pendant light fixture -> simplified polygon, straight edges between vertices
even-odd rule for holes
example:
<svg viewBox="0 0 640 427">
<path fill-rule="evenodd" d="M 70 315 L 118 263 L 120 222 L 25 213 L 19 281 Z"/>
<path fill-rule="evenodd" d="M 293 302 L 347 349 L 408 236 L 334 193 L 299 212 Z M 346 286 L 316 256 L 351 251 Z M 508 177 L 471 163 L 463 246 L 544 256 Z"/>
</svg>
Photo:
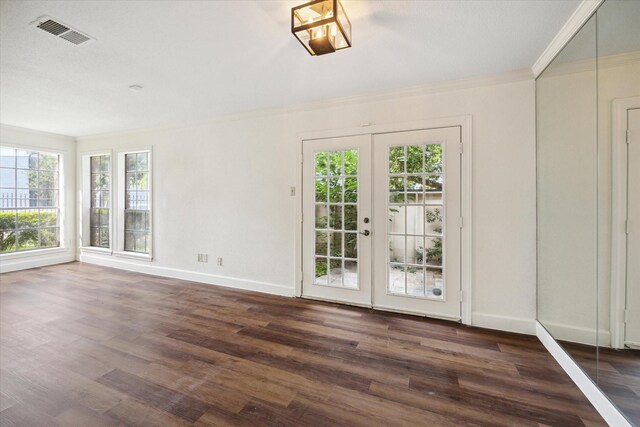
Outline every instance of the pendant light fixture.
<svg viewBox="0 0 640 427">
<path fill-rule="evenodd" d="M 339 0 L 315 0 L 292 8 L 291 17 L 292 32 L 294 35 L 313 57 L 322 55 L 346 48 L 351 47 L 351 24 L 346 14 L 342 4 Z"/>
</svg>

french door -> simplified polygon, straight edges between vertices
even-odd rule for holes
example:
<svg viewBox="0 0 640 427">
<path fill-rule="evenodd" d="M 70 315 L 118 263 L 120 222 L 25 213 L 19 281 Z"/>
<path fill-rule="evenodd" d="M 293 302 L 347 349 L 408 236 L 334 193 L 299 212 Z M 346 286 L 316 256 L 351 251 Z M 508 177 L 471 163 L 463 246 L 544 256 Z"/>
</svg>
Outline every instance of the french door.
<svg viewBox="0 0 640 427">
<path fill-rule="evenodd" d="M 303 296 L 377 308 L 459 320 L 461 311 L 460 292 L 461 233 L 460 228 L 461 173 L 460 127 L 445 128 L 303 141 Z"/>
<path fill-rule="evenodd" d="M 447 128 L 373 135 L 374 157 L 374 252 L 375 256 L 373 305 L 377 308 L 422 314 L 459 320 L 461 311 L 460 293 L 461 237 L 460 223 L 461 211 L 461 172 L 460 127 Z"/>
<path fill-rule="evenodd" d="M 372 193 L 371 186 L 371 135 L 355 136 L 305 141 L 303 147 L 303 296 L 360 305 L 370 306 L 372 297 L 371 283 L 372 273 L 371 210 Z"/>
</svg>

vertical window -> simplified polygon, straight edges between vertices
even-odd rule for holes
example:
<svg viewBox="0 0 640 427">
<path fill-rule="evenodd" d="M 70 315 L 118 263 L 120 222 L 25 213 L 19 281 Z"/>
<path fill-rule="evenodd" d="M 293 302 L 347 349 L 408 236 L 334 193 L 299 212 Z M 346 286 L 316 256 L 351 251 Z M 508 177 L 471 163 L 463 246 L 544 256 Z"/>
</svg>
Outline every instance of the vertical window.
<svg viewBox="0 0 640 427">
<path fill-rule="evenodd" d="M 315 174 L 316 178 L 315 191 L 315 256 L 315 284 L 354 288 L 358 288 L 358 250 L 357 246 L 358 236 L 356 228 L 358 219 L 358 166 L 359 152 L 355 149 L 340 151 L 324 151 L 315 153 Z"/>
<path fill-rule="evenodd" d="M 56 154 L 4 147 L 0 149 L 0 252 L 3 253 L 55 247 L 60 246 L 59 172 L 60 156 Z"/>
<path fill-rule="evenodd" d="M 149 179 L 149 152 L 125 153 L 125 200 L 124 223 L 124 251 L 143 253 L 149 254 L 151 245 L 150 220 L 150 192 Z"/>
<path fill-rule="evenodd" d="M 110 181 L 111 159 L 110 155 L 90 156 L 90 246 L 108 248 L 110 247 L 110 202 L 111 198 L 110 189 Z"/>
<path fill-rule="evenodd" d="M 439 300 L 444 300 L 443 242 L 444 236 L 444 192 L 444 153 L 442 144 L 428 144 L 390 147 L 388 153 L 389 216 L 388 235 L 389 254 L 388 263 L 388 288 L 388 294 L 422 297 Z"/>
</svg>

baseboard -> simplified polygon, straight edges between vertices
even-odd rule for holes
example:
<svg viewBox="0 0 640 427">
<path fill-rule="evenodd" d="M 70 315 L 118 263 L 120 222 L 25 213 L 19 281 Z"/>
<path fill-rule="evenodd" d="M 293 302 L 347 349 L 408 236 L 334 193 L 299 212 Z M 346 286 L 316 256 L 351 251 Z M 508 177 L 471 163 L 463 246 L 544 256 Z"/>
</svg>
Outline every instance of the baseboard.
<svg viewBox="0 0 640 427">
<path fill-rule="evenodd" d="M 631 348 L 636 350 L 640 350 L 640 342 L 626 341 L 624 342 L 625 346 L 627 346 Z"/>
<path fill-rule="evenodd" d="M 11 259 L 4 259 L 0 260 L 0 273 L 5 273 L 41 267 L 58 264 L 66 263 L 75 261 L 75 253 L 62 252 L 62 253 L 42 255 L 19 258 Z"/>
<path fill-rule="evenodd" d="M 472 313 L 471 318 L 471 325 L 485 328 L 531 335 L 535 335 L 536 331 L 535 324 L 535 319 L 496 315 L 484 313 Z"/>
<path fill-rule="evenodd" d="M 592 328 L 587 328 L 553 322 L 542 321 L 546 330 L 557 340 L 595 346 L 596 345 L 607 347 L 610 347 L 611 343 L 611 335 L 610 331 L 602 330 L 597 331 Z"/>
<path fill-rule="evenodd" d="M 604 419 L 610 426 L 621 427 L 632 427 L 631 423 L 625 418 L 615 406 L 593 382 L 589 377 L 575 362 L 555 340 L 542 324 L 536 321 L 536 335 L 540 341 L 587 398 Z"/>
<path fill-rule="evenodd" d="M 159 266 L 145 262 L 137 262 L 129 260 L 119 259 L 109 256 L 106 257 L 101 255 L 84 253 L 80 255 L 80 261 L 103 266 L 141 273 L 208 284 L 238 289 L 248 290 L 283 296 L 294 296 L 295 288 L 287 286 L 265 282 L 230 277 Z"/>
</svg>

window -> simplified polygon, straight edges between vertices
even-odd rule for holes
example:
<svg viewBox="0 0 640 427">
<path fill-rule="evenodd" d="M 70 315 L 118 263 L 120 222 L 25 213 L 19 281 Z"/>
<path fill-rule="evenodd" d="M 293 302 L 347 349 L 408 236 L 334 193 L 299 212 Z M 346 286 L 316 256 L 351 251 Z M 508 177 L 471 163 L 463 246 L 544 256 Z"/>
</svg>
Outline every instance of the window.
<svg viewBox="0 0 640 427">
<path fill-rule="evenodd" d="M 60 167 L 60 156 L 56 154 L 4 147 L 0 151 L 0 253 L 4 253 L 54 247 L 60 247 L 59 171 Z"/>
<path fill-rule="evenodd" d="M 443 242 L 444 186 L 444 153 L 442 144 L 429 144 L 425 145 L 391 146 L 388 152 L 389 213 L 388 236 L 389 247 L 388 270 L 388 293 L 398 295 L 444 300 Z"/>
<path fill-rule="evenodd" d="M 90 156 L 90 246 L 106 248 L 110 248 L 110 202 L 111 198 L 110 189 L 110 181 L 111 159 L 111 155 Z"/>
<path fill-rule="evenodd" d="M 315 229 L 315 284 L 354 288 L 358 288 L 358 236 L 357 232 L 358 214 L 358 172 L 359 152 L 355 149 L 336 151 L 320 151 L 315 153 Z"/>
<path fill-rule="evenodd" d="M 149 180 L 150 176 L 149 157 L 149 152 L 138 152 L 124 154 L 125 180 L 125 198 L 124 221 L 124 249 L 125 251 L 149 254 L 151 246 L 150 201 L 150 186 Z"/>
</svg>

